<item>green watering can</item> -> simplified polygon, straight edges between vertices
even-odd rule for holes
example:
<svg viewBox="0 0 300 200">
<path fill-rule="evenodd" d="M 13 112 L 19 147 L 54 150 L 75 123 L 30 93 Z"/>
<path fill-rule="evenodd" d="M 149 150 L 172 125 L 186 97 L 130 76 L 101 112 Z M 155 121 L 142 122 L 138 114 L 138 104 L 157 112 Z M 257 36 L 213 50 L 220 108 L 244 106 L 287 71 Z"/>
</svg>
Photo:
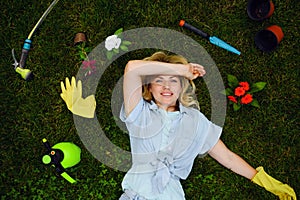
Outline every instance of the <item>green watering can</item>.
<svg viewBox="0 0 300 200">
<path fill-rule="evenodd" d="M 71 183 L 75 183 L 76 181 L 65 172 L 65 169 L 74 166 L 80 162 L 81 149 L 77 146 L 74 144 L 70 142 L 62 142 L 58 143 L 51 147 L 48 141 L 44 138 L 43 143 L 47 150 L 46 154 L 43 156 L 42 160 L 44 164 L 48 165 L 52 165 L 56 170 L 56 172 L 64 178 Z"/>
</svg>

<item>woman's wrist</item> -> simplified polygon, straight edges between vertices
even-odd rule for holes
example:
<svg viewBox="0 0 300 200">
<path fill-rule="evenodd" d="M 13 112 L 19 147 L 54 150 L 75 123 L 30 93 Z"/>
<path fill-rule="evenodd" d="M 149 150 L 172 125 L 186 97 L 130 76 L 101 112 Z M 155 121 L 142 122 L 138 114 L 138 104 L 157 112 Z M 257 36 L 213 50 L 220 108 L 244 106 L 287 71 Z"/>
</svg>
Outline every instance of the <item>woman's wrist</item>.
<svg viewBox="0 0 300 200">
<path fill-rule="evenodd" d="M 125 72 L 133 72 L 140 76 L 155 75 L 170 75 L 183 76 L 189 79 L 193 79 L 193 75 L 192 71 L 194 67 L 189 64 L 180 64 L 168 63 L 156 61 L 155 61 L 134 60 L 130 61 L 129 61 L 126 67 Z"/>
</svg>

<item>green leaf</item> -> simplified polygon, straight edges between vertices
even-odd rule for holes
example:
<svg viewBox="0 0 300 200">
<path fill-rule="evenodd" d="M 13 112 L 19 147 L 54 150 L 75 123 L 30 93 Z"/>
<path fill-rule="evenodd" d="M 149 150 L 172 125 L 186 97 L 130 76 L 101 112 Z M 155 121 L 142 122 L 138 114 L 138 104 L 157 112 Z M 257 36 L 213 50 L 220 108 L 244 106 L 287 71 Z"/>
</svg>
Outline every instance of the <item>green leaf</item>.
<svg viewBox="0 0 300 200">
<path fill-rule="evenodd" d="M 266 82 L 256 82 L 258 83 L 254 83 L 251 87 L 250 93 L 251 92 L 252 93 L 257 92 L 263 90 L 266 84 Z"/>
<path fill-rule="evenodd" d="M 114 35 L 118 35 L 117 36 L 121 34 L 123 32 L 123 28 L 121 28 L 117 30 L 114 34 Z"/>
<path fill-rule="evenodd" d="M 82 42 L 78 45 L 76 46 L 80 49 L 83 49 L 85 47 L 86 43 L 84 42 Z"/>
<path fill-rule="evenodd" d="M 241 105 L 239 104 L 233 104 L 233 107 L 234 111 L 238 111 L 241 107 Z"/>
<path fill-rule="evenodd" d="M 80 57 L 83 61 L 84 60 L 86 59 L 86 55 L 82 52 L 79 52 Z"/>
<path fill-rule="evenodd" d="M 130 45 L 133 44 L 129 41 L 125 41 L 125 40 L 121 43 L 124 45 Z"/>
<path fill-rule="evenodd" d="M 119 49 L 113 48 L 113 52 L 117 54 L 119 53 Z"/>
<path fill-rule="evenodd" d="M 238 86 L 239 84 L 239 82 L 237 78 L 233 75 L 228 74 L 227 77 L 229 86 L 233 88 Z"/>
<path fill-rule="evenodd" d="M 124 45 L 122 45 L 121 44 L 120 49 L 124 51 L 128 51 L 128 47 Z"/>
<path fill-rule="evenodd" d="M 227 96 L 232 95 L 233 95 L 233 90 L 230 88 L 226 88 L 226 89 L 220 92 L 222 94 Z"/>
<path fill-rule="evenodd" d="M 82 46 L 81 45 L 77 45 L 76 48 L 80 49 L 78 50 L 81 51 L 82 50 Z"/>
<path fill-rule="evenodd" d="M 114 52 L 113 54 L 113 51 L 107 51 L 106 55 L 107 57 L 107 59 L 111 60 L 113 56 Z"/>
<path fill-rule="evenodd" d="M 87 54 L 88 53 L 92 51 L 92 48 L 90 47 L 85 47 L 84 50 Z"/>
<path fill-rule="evenodd" d="M 260 108 L 260 106 L 257 100 L 255 99 L 251 102 L 250 106 L 251 105 L 255 107 Z"/>
<path fill-rule="evenodd" d="M 229 95 L 233 95 L 234 93 L 232 89 L 230 88 L 226 88 L 225 90 L 227 97 Z"/>
</svg>

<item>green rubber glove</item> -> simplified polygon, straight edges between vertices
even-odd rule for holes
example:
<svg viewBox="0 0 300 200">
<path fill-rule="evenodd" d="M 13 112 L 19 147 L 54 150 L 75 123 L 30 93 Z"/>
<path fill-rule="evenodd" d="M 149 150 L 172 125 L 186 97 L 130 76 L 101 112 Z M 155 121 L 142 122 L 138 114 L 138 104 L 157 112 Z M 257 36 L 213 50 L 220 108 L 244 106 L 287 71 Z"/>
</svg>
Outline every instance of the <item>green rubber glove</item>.
<svg viewBox="0 0 300 200">
<path fill-rule="evenodd" d="M 255 169 L 259 172 L 252 178 L 252 180 L 251 181 L 257 184 L 262 187 L 263 187 L 270 192 L 278 196 L 280 200 L 297 200 L 296 195 L 294 191 L 290 186 L 279 181 L 275 179 L 269 175 L 264 171 L 263 167 L 259 167 Z"/>
<path fill-rule="evenodd" d="M 84 99 L 82 97 L 82 84 L 80 80 L 79 79 L 78 83 L 76 87 L 76 81 L 74 77 L 72 77 L 71 81 L 71 85 L 68 78 L 66 78 L 65 83 L 61 82 L 61 88 L 62 92 L 60 95 L 61 97 L 65 102 L 68 108 L 73 114 L 87 118 L 93 118 L 96 106 L 96 103 L 94 95 L 91 95 Z"/>
</svg>

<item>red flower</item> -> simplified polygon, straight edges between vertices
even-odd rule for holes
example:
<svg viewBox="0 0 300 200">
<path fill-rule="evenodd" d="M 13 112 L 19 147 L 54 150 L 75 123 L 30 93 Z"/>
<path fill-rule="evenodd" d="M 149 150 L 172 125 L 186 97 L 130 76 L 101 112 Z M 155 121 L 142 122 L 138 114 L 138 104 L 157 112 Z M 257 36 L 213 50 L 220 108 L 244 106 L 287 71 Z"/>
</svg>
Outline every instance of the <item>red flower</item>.
<svg viewBox="0 0 300 200">
<path fill-rule="evenodd" d="M 240 82 L 239 85 L 243 87 L 245 91 L 247 91 L 251 88 L 250 87 L 248 82 Z"/>
<path fill-rule="evenodd" d="M 96 61 L 94 60 L 84 60 L 82 63 L 82 69 L 83 69 L 87 70 L 85 74 L 85 76 L 89 76 L 90 75 L 94 72 L 96 71 L 96 65 L 95 67 Z"/>
<path fill-rule="evenodd" d="M 228 96 L 228 99 L 233 102 L 236 103 L 237 103 L 236 97 L 232 96 Z"/>
<path fill-rule="evenodd" d="M 248 104 L 252 102 L 253 100 L 253 98 L 251 94 L 247 94 L 241 98 L 241 103 L 244 104 Z"/>
<path fill-rule="evenodd" d="M 235 89 L 235 95 L 239 97 L 240 96 L 244 95 L 246 91 L 245 90 L 243 87 L 238 87 L 236 88 Z"/>
<path fill-rule="evenodd" d="M 82 66 L 83 64 L 82 68 L 85 69 L 89 68 L 89 67 L 93 69 L 97 68 L 95 66 L 96 61 L 94 60 L 86 61 L 86 60 L 82 62 Z"/>
</svg>

